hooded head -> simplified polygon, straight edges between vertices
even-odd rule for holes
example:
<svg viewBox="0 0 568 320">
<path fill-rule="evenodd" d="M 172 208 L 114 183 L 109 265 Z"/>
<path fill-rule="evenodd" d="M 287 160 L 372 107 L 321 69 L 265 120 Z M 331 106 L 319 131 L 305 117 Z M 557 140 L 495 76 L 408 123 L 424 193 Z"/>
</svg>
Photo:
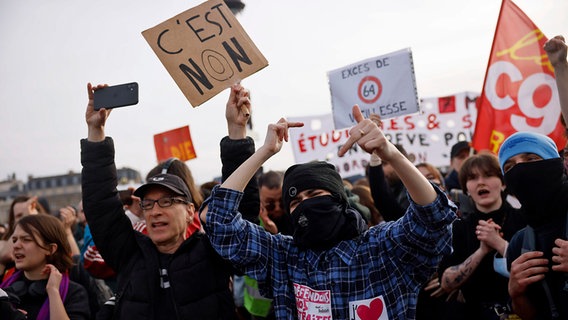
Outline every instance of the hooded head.
<svg viewBox="0 0 568 320">
<path fill-rule="evenodd" d="M 501 169 L 504 174 L 504 166 L 507 160 L 514 156 L 525 153 L 530 153 L 538 155 L 544 160 L 556 158 L 559 158 L 559 154 L 556 145 L 552 139 L 547 136 L 538 133 L 530 132 L 517 132 L 507 138 L 503 143 L 500 148 L 498 156 Z"/>
<path fill-rule="evenodd" d="M 282 198 L 286 212 L 290 214 L 290 204 L 297 195 L 306 190 L 317 189 L 327 190 L 330 194 L 306 198 L 297 205 L 291 214 L 293 225 L 293 235 L 294 242 L 299 248 L 328 249 L 343 240 L 353 239 L 365 231 L 367 226 L 361 215 L 349 206 L 348 199 L 342 180 L 332 164 L 325 162 L 312 162 L 292 166 L 285 173 L 283 180 Z"/>
<path fill-rule="evenodd" d="M 318 162 L 312 162 L 294 165 L 287 169 L 283 179 L 282 194 L 282 198 L 284 205 L 284 210 L 289 213 L 290 203 L 294 197 L 304 190 L 313 189 L 322 189 L 328 191 L 342 203 L 347 203 L 347 197 L 342 180 L 340 176 L 333 165 L 326 162 L 320 161 Z"/>
<path fill-rule="evenodd" d="M 534 227 L 549 223 L 557 223 L 558 219 L 566 214 L 568 203 L 566 195 L 568 185 L 564 183 L 562 160 L 560 158 L 555 143 L 548 137 L 541 134 L 528 132 L 518 132 L 506 139 L 499 150 L 499 165 L 504 174 L 504 179 L 508 191 L 520 201 L 527 224 Z M 516 156 L 524 154 L 535 155 L 543 159 L 518 159 L 514 165 L 505 172 L 505 167 L 508 166 L 507 162 Z"/>
</svg>

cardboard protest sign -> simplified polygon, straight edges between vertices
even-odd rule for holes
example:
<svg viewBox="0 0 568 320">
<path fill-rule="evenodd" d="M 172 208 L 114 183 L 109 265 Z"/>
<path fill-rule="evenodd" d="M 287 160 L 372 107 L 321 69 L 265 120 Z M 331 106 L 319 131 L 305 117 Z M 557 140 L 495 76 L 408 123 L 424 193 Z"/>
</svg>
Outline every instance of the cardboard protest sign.
<svg viewBox="0 0 568 320">
<path fill-rule="evenodd" d="M 248 76 L 267 66 L 268 62 L 249 37 L 224 2 L 220 0 L 211 0 L 184 12 L 154 27 L 142 32 L 144 37 L 193 107 L 199 106 L 220 92 Z"/>
<path fill-rule="evenodd" d="M 333 119 L 331 114 L 319 115 L 300 117 L 289 117 L 288 120 L 292 122 L 303 122 L 305 127 L 290 129 L 290 144 L 292 145 L 294 157 L 296 163 L 304 163 L 316 160 L 327 161 L 335 165 L 336 169 L 343 178 L 365 174 L 365 168 L 369 161 L 370 155 L 364 151 L 356 144 L 342 157 L 338 157 L 337 153 L 339 149 L 346 141 L 349 135 L 349 129 L 333 130 Z"/>
<path fill-rule="evenodd" d="M 154 135 L 154 143 L 158 162 L 164 161 L 172 157 L 175 157 L 182 161 L 185 161 L 193 159 L 197 157 L 195 152 L 190 133 L 189 126 L 182 127 Z"/>
<path fill-rule="evenodd" d="M 363 114 L 367 119 L 370 113 L 378 114 L 385 119 L 418 112 L 418 101 L 411 49 L 404 49 L 389 54 L 365 60 L 328 72 L 329 83 L 331 94 L 334 124 L 336 129 L 351 127 L 356 124 L 351 113 L 353 105 L 358 104 Z"/>
<path fill-rule="evenodd" d="M 427 162 L 437 167 L 450 166 L 450 151 L 452 146 L 459 141 L 471 141 L 474 131 L 477 112 L 475 105 L 479 95 L 471 92 L 462 92 L 449 96 L 428 98 L 422 99 L 420 105 L 421 113 L 383 120 L 383 131 L 386 137 L 393 143 L 402 145 L 408 153 L 411 160 L 415 163 Z"/>
</svg>

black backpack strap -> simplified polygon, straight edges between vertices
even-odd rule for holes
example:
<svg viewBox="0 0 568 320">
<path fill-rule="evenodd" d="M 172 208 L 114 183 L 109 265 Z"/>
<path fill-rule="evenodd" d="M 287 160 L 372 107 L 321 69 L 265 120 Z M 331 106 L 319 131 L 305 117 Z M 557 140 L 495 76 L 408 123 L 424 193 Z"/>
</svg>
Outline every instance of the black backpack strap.
<svg viewBox="0 0 568 320">
<path fill-rule="evenodd" d="M 534 229 L 530 226 L 527 225 L 523 237 L 523 243 L 521 251 L 521 254 L 527 252 L 536 250 L 535 235 Z M 557 308 L 554 302 L 550 288 L 546 280 L 542 280 L 541 284 L 547 298 L 552 319 L 559 319 L 559 313 Z M 565 232 L 566 239 L 568 239 L 568 212 L 566 221 Z M 564 289 L 567 290 L 568 288 L 568 279 L 566 280 Z"/>
</svg>

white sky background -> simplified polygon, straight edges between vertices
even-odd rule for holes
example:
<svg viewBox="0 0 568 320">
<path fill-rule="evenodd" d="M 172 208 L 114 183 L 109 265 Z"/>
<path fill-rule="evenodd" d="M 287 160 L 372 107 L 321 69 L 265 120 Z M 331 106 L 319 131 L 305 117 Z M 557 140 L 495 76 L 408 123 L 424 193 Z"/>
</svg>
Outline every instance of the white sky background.
<svg viewBox="0 0 568 320">
<path fill-rule="evenodd" d="M 198 159 L 187 161 L 197 182 L 202 183 L 220 175 L 219 141 L 227 133 L 224 112 L 228 89 L 197 108 L 192 108 L 140 33 L 202 2 L 193 0 L 103 0 L 93 1 L 49 0 L 1 0 L 0 5 L 0 141 L 0 181 L 12 173 L 25 182 L 29 174 L 38 177 L 81 171 L 79 139 L 86 137 L 87 131 L 84 116 L 87 101 L 86 82 L 116 84 L 135 81 L 140 85 L 140 101 L 138 105 L 114 110 L 107 122 L 106 133 L 115 139 L 117 166 L 138 169 L 143 176 L 157 164 L 152 135 L 189 124 Z M 501 0 L 411 0 L 403 1 L 355 0 L 346 1 L 328 0 L 299 1 L 244 0 L 246 8 L 237 18 L 269 62 L 269 66 L 241 82 L 252 91 L 253 119 L 258 138 L 257 147 L 263 143 L 267 124 L 285 116 L 317 115 L 332 112 L 326 72 L 361 60 L 409 47 L 413 53 L 418 91 L 421 98 L 442 96 L 464 91 L 481 92 Z M 549 38 L 558 34 L 568 35 L 568 0 L 515 0 L 517 4 Z M 282 152 L 265 164 L 266 169 L 283 170 L 294 163 L 291 146 L 285 145 Z"/>
</svg>

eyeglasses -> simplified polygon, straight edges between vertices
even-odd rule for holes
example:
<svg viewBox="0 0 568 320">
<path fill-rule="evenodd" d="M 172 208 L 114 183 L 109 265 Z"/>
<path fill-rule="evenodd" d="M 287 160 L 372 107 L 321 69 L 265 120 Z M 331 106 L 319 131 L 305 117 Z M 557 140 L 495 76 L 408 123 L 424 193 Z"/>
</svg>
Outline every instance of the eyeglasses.
<svg viewBox="0 0 568 320">
<path fill-rule="evenodd" d="M 153 200 L 145 199 L 140 202 L 140 207 L 144 210 L 151 210 L 154 206 L 155 203 L 157 203 L 159 207 L 164 208 L 170 207 L 171 206 L 175 203 L 182 203 L 186 204 L 190 203 L 186 200 L 178 198 L 172 197 L 165 197 L 157 200 Z"/>
<path fill-rule="evenodd" d="M 267 202 L 263 204 L 265 209 L 268 211 L 272 211 L 276 209 L 276 204 L 277 202 L 279 206 L 282 210 L 284 207 L 284 205 L 282 199 L 278 200 L 280 201 L 274 201 L 274 200 Z"/>
</svg>

